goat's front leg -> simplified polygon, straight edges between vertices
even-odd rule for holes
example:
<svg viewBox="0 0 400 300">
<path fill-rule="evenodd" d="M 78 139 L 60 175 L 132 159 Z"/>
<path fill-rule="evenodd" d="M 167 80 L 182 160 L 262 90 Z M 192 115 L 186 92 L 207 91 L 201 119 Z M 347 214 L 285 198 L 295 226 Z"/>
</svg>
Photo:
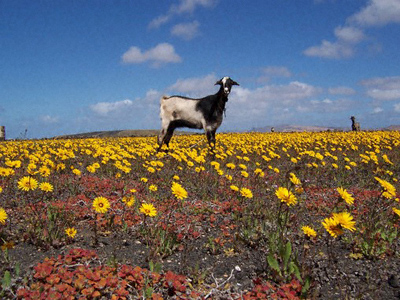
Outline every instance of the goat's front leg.
<svg viewBox="0 0 400 300">
<path fill-rule="evenodd" d="M 216 130 L 206 130 L 206 134 L 209 146 L 213 149 L 214 149 L 216 141 L 215 135 L 216 131 Z"/>
<path fill-rule="evenodd" d="M 170 124 L 167 129 L 162 129 L 158 140 L 159 146 L 159 147 L 157 150 L 158 153 L 162 148 L 163 144 L 165 144 L 169 149 L 169 143 L 173 135 L 175 128 L 172 124 Z"/>
<path fill-rule="evenodd" d="M 166 131 L 163 127 L 163 130 L 162 128 L 158 137 L 158 142 L 159 148 L 158 146 L 157 152 L 159 152 L 162 148 L 162 146 L 164 143 L 166 132 Z"/>
</svg>

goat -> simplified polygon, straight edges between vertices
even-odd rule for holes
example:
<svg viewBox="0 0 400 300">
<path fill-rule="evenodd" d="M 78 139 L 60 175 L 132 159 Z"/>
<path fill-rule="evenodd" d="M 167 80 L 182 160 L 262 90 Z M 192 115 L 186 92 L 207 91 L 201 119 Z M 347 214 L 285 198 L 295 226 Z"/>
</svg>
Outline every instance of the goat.
<svg viewBox="0 0 400 300">
<path fill-rule="evenodd" d="M 361 130 L 360 128 L 360 124 L 354 120 L 357 119 L 353 116 L 350 117 L 352 118 L 350 118 L 352 122 L 352 131 L 359 131 Z"/>
<path fill-rule="evenodd" d="M 204 129 L 208 142 L 212 148 L 215 144 L 215 135 L 216 131 L 221 124 L 223 119 L 223 114 L 225 111 L 225 106 L 232 87 L 239 84 L 228 77 L 224 77 L 214 84 L 222 86 L 216 94 L 197 99 L 179 96 L 163 96 L 160 100 L 160 107 L 161 129 L 158 139 L 159 147 L 157 151 L 160 151 L 164 143 L 168 146 L 175 129 L 181 127 L 185 127 L 197 129 Z"/>
</svg>

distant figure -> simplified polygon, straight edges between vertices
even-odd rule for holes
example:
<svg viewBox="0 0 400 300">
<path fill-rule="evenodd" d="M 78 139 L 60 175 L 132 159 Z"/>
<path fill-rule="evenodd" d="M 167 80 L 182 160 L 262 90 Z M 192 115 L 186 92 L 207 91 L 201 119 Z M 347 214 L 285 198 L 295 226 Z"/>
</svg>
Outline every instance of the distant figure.
<svg viewBox="0 0 400 300">
<path fill-rule="evenodd" d="M 271 132 L 275 132 L 275 128 L 273 127 L 271 127 Z"/>
<path fill-rule="evenodd" d="M 350 117 L 352 118 L 350 118 L 352 122 L 352 131 L 359 131 L 361 130 L 360 128 L 360 124 L 354 120 L 357 119 L 353 116 Z"/>
<path fill-rule="evenodd" d="M 6 138 L 5 133 L 5 126 L 0 126 L 0 141 L 5 141 Z"/>
</svg>

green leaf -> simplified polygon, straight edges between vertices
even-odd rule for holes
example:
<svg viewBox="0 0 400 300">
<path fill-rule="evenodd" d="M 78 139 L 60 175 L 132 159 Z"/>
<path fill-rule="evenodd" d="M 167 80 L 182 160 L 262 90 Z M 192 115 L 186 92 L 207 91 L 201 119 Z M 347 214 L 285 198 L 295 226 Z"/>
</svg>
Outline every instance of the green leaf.
<svg viewBox="0 0 400 300">
<path fill-rule="evenodd" d="M 9 270 L 5 271 L 2 281 L 2 286 L 3 288 L 7 288 L 10 287 L 11 283 L 11 275 L 9 271 L 7 271 Z"/>
<path fill-rule="evenodd" d="M 145 298 L 148 299 L 146 298 L 151 298 L 153 293 L 153 289 L 152 287 L 148 287 L 147 289 L 146 287 L 145 294 Z"/>
<path fill-rule="evenodd" d="M 290 262 L 289 267 L 290 271 L 291 270 L 293 271 L 289 273 L 293 273 L 300 282 L 304 282 L 303 281 L 301 277 L 300 271 L 296 263 L 292 262 Z"/>
<path fill-rule="evenodd" d="M 292 247 L 290 242 L 289 240 L 286 244 L 284 253 L 283 258 L 284 264 L 284 268 L 286 271 L 288 264 L 292 251 Z"/>
<path fill-rule="evenodd" d="M 274 258 L 272 254 L 270 254 L 267 256 L 267 260 L 269 265 L 273 270 L 277 271 L 279 275 L 281 275 L 281 271 L 277 260 Z"/>
<path fill-rule="evenodd" d="M 15 266 L 15 273 L 16 277 L 19 277 L 20 273 L 20 264 L 18 261 Z"/>
<path fill-rule="evenodd" d="M 304 282 L 301 292 L 303 295 L 307 294 L 308 290 L 309 290 L 311 281 L 310 277 L 307 277 Z"/>
</svg>

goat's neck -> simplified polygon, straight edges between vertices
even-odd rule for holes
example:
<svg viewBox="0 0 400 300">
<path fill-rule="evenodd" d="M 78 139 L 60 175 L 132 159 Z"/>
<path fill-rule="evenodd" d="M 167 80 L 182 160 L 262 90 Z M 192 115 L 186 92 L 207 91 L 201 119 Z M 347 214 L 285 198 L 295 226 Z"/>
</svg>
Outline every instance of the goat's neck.
<svg viewBox="0 0 400 300">
<path fill-rule="evenodd" d="M 216 101 L 215 105 L 218 112 L 218 113 L 223 114 L 221 113 L 225 112 L 225 107 L 227 100 L 228 102 L 228 97 L 226 96 L 222 87 L 221 87 L 217 94 L 216 95 Z"/>
</svg>

